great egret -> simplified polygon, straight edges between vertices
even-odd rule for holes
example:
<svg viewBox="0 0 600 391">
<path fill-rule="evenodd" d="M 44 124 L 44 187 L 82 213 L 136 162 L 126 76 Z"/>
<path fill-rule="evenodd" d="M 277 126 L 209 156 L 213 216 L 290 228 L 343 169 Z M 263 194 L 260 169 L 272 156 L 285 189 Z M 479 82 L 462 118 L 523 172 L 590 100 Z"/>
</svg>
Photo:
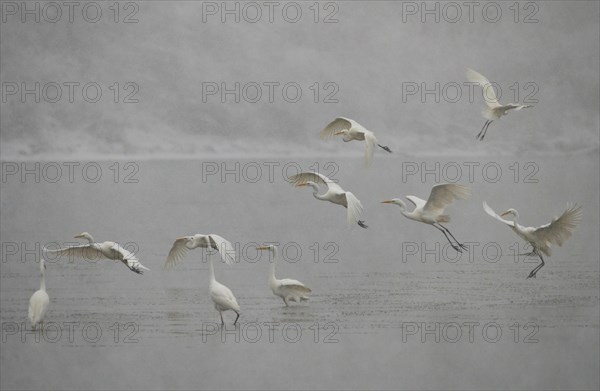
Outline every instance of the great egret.
<svg viewBox="0 0 600 391">
<path fill-rule="evenodd" d="M 363 209 L 361 202 L 350 192 L 344 190 L 330 179 L 324 175 L 317 173 L 307 172 L 304 172 L 294 175 L 289 178 L 292 183 L 299 187 L 305 186 L 309 186 L 313 188 L 313 196 L 320 200 L 327 201 L 344 206 L 347 210 L 347 220 L 348 224 L 357 224 L 363 228 L 367 228 L 367 225 L 360 219 Z M 319 190 L 318 184 L 323 184 L 327 187 L 327 191 L 322 195 L 317 194 Z"/>
<path fill-rule="evenodd" d="M 40 261 L 40 268 L 41 276 L 40 289 L 33 294 L 30 299 L 29 303 L 28 316 L 33 329 L 35 330 L 38 324 L 42 323 L 49 304 L 49 297 L 46 291 L 45 280 L 45 262 L 42 258 Z"/>
<path fill-rule="evenodd" d="M 219 251 L 222 260 L 230 265 L 235 259 L 235 251 L 231 243 L 225 239 L 217 235 L 213 234 L 208 235 L 196 234 L 196 235 L 177 238 L 173 244 L 166 261 L 165 268 L 170 268 L 179 262 L 184 256 L 188 250 L 200 247 L 205 248 L 211 247 Z M 210 296 L 214 304 L 215 308 L 220 314 L 222 325 L 224 325 L 224 321 L 222 315 L 222 311 L 233 310 L 237 315 L 233 325 L 235 325 L 240 315 L 240 307 L 232 291 L 226 286 L 216 281 L 212 259 L 213 258 L 209 258 L 209 269 L 210 277 L 209 288 Z"/>
<path fill-rule="evenodd" d="M 568 204 L 566 209 L 560 217 L 554 217 L 550 223 L 537 227 L 526 227 L 518 224 L 519 215 L 516 209 L 511 208 L 499 215 L 485 202 L 483 202 L 483 207 L 486 213 L 492 217 L 508 225 L 519 236 L 526 241 L 533 247 L 533 251 L 526 255 L 536 255 L 540 258 L 541 262 L 538 266 L 531 271 L 527 278 L 535 278 L 537 273 L 545 264 L 542 253 L 551 257 L 551 244 L 556 244 L 560 246 L 571 237 L 573 231 L 582 218 L 582 207 L 576 204 L 572 206 Z M 503 219 L 504 216 L 512 216 L 512 221 Z"/>
<path fill-rule="evenodd" d="M 291 279 L 276 279 L 275 274 L 275 264 L 277 256 L 277 248 L 273 245 L 269 245 L 267 246 L 261 246 L 256 248 L 259 250 L 268 250 L 272 253 L 273 259 L 270 266 L 269 277 L 269 285 L 274 295 L 281 297 L 287 307 L 288 305 L 288 300 L 298 302 L 305 300 L 308 300 L 308 296 L 311 292 L 311 290 L 299 281 Z"/>
<path fill-rule="evenodd" d="M 490 124 L 495 120 L 499 119 L 511 110 L 520 110 L 524 108 L 530 108 L 534 106 L 530 105 L 523 105 L 515 103 L 511 103 L 504 105 L 499 103 L 492 85 L 488 79 L 479 73 L 471 69 L 467 69 L 467 78 L 471 83 L 476 83 L 482 87 L 484 92 L 485 101 L 488 107 L 482 112 L 483 117 L 487 119 L 481 131 L 477 134 L 476 138 L 482 141 Z"/>
<path fill-rule="evenodd" d="M 122 262 L 132 271 L 138 274 L 143 274 L 143 270 L 150 270 L 141 264 L 134 254 L 123 248 L 117 243 L 110 241 L 106 241 L 102 243 L 95 243 L 93 238 L 88 232 L 84 232 L 74 237 L 77 238 L 87 239 L 89 243 L 84 245 L 72 246 L 55 250 L 45 249 L 49 253 L 57 254 L 59 256 L 67 255 L 86 259 L 87 260 L 95 260 L 100 257 L 104 257 L 108 259 Z"/>
<path fill-rule="evenodd" d="M 371 164 L 376 145 L 390 153 L 392 152 L 389 147 L 379 144 L 378 141 L 373 132 L 368 130 L 354 120 L 342 117 L 338 117 L 330 123 L 321 131 L 320 135 L 321 139 L 328 139 L 334 136 L 343 135 L 343 141 L 348 142 L 354 140 L 365 141 L 365 165 L 368 166 Z"/>
<path fill-rule="evenodd" d="M 459 252 L 467 248 L 457 240 L 447 228 L 440 223 L 450 221 L 450 216 L 443 214 L 446 207 L 452 203 L 455 199 L 467 199 L 470 195 L 470 189 L 466 186 L 455 184 L 441 184 L 433 187 L 428 200 L 426 201 L 414 196 L 406 196 L 406 198 L 414 204 L 415 208 L 412 212 L 408 212 L 406 203 L 403 200 L 396 198 L 382 202 L 385 203 L 399 205 L 404 216 L 410 219 L 431 225 L 441 231 L 454 249 Z M 451 241 L 448 235 L 457 243 L 455 244 Z"/>
</svg>

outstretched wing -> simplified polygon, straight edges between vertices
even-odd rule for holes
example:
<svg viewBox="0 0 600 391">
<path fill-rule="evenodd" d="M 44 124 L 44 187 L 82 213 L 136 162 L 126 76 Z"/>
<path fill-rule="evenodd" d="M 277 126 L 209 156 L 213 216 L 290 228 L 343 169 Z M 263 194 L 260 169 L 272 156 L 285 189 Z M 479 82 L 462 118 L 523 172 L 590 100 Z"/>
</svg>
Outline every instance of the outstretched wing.
<svg viewBox="0 0 600 391">
<path fill-rule="evenodd" d="M 484 201 L 483 204 L 483 208 L 486 213 L 497 220 L 512 227 L 515 225 L 513 221 L 511 221 L 504 219 L 500 216 Z"/>
<path fill-rule="evenodd" d="M 442 214 L 447 206 L 457 199 L 465 199 L 469 197 L 471 193 L 469 188 L 465 186 L 456 184 L 440 184 L 442 185 L 437 185 L 432 188 L 429 198 L 423 208 L 424 211 L 435 214 Z"/>
<path fill-rule="evenodd" d="M 143 270 L 151 270 L 141 264 L 134 254 L 125 249 L 115 242 L 111 247 L 111 250 L 120 254 L 120 260 L 132 271 L 138 274 L 143 274 Z"/>
<path fill-rule="evenodd" d="M 325 184 L 328 188 L 330 184 L 334 183 L 326 176 L 316 172 L 301 172 L 288 178 L 290 182 L 296 185 L 300 185 L 305 184 L 310 181 L 319 184 Z"/>
<path fill-rule="evenodd" d="M 70 258 L 74 257 L 89 260 L 97 260 L 100 258 L 105 258 L 104 254 L 100 250 L 95 244 L 86 244 L 84 245 L 72 246 L 54 250 L 44 248 L 47 253 L 55 254 L 60 257 L 64 256 L 68 256 Z"/>
<path fill-rule="evenodd" d="M 571 237 L 573 231 L 582 218 L 582 207 L 575 204 L 572 206 L 568 205 L 567 208 L 560 217 L 556 218 L 556 217 L 549 223 L 539 227 L 533 233 L 540 239 L 550 243 L 556 244 L 560 246 L 568 239 Z"/>
<path fill-rule="evenodd" d="M 363 211 L 363 207 L 360 201 L 350 192 L 346 192 L 345 195 L 346 196 L 347 218 L 348 224 L 355 224 L 359 221 Z"/>
<path fill-rule="evenodd" d="M 320 138 L 325 140 L 333 137 L 335 133 L 344 130 L 349 130 L 352 126 L 352 120 L 342 117 L 338 117 L 328 124 L 320 133 Z"/>
<path fill-rule="evenodd" d="M 234 248 L 230 242 L 223 238 L 218 235 L 210 234 L 208 236 L 212 246 L 217 249 L 221 257 L 222 261 L 228 264 L 232 264 L 235 260 L 235 252 Z"/>
<path fill-rule="evenodd" d="M 183 259 L 189 250 L 189 249 L 186 245 L 188 239 L 184 237 L 175 240 L 170 250 L 166 261 L 164 267 L 166 268 L 170 268 L 174 266 Z"/>
<path fill-rule="evenodd" d="M 373 133 L 369 131 L 365 131 L 364 135 L 365 137 L 365 157 L 364 155 L 365 165 L 367 167 L 371 165 L 374 153 L 376 147 L 378 142 L 376 138 Z"/>
<path fill-rule="evenodd" d="M 479 73 L 471 69 L 467 69 L 466 75 L 468 80 L 473 83 L 477 83 L 479 85 L 483 88 L 484 96 L 487 105 L 492 108 L 500 107 L 501 105 L 498 100 L 493 87 L 489 80 L 485 77 Z"/>
</svg>

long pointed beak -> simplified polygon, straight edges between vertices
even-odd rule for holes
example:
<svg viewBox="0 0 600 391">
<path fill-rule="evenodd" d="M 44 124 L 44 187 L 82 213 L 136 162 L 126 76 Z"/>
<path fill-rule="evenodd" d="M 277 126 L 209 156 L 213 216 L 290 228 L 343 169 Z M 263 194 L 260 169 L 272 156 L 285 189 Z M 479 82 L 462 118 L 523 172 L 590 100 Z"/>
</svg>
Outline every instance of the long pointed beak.
<svg viewBox="0 0 600 391">
<path fill-rule="evenodd" d="M 394 202 L 391 200 L 385 200 L 387 201 L 382 201 L 382 203 L 384 203 L 389 204 Z"/>
<path fill-rule="evenodd" d="M 511 211 L 506 211 L 504 212 L 499 216 L 503 217 L 511 213 L 509 212 Z"/>
<path fill-rule="evenodd" d="M 176 241 L 186 239 L 186 237 L 178 237 L 177 239 L 176 237 Z"/>
<path fill-rule="evenodd" d="M 75 238 L 80 238 L 84 237 L 80 234 L 75 236 L 73 237 Z"/>
<path fill-rule="evenodd" d="M 299 187 L 307 186 L 307 184 L 305 183 L 299 183 L 301 184 L 297 184 L 294 186 Z"/>
</svg>

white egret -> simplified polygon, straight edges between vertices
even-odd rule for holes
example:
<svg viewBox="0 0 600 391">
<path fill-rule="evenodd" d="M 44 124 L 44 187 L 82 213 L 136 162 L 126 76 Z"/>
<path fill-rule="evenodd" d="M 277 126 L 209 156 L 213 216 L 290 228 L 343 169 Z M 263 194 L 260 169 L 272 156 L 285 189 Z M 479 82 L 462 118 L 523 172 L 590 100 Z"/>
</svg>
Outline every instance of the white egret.
<svg viewBox="0 0 600 391">
<path fill-rule="evenodd" d="M 524 108 L 530 108 L 534 106 L 530 105 L 523 105 L 515 103 L 511 103 L 504 105 L 500 104 L 497 98 L 493 87 L 489 80 L 479 73 L 471 69 L 467 69 L 467 78 L 470 82 L 479 84 L 483 89 L 485 100 L 488 107 L 481 113 L 486 120 L 486 121 L 481 131 L 477 134 L 476 138 L 482 141 L 490 124 L 495 120 L 500 119 L 502 116 L 507 115 L 510 110 L 520 110 Z"/>
<path fill-rule="evenodd" d="M 112 260 L 123 262 L 130 270 L 138 274 L 143 274 L 143 270 L 150 270 L 141 264 L 134 254 L 123 248 L 117 243 L 110 241 L 106 241 L 102 243 L 95 243 L 93 238 L 88 232 L 84 232 L 74 237 L 88 240 L 88 244 L 76 246 L 71 246 L 55 250 L 45 249 L 46 252 L 56 254 L 60 256 L 68 255 L 69 257 L 73 256 L 89 260 L 96 260 L 102 257 Z"/>
<path fill-rule="evenodd" d="M 344 190 L 330 179 L 324 175 L 317 173 L 307 172 L 303 172 L 298 174 L 294 175 L 289 178 L 292 183 L 299 187 L 305 186 L 309 186 L 313 188 L 313 196 L 320 200 L 327 201 L 344 206 L 347 210 L 347 220 L 348 224 L 357 224 L 363 228 L 368 228 L 363 221 L 359 219 L 362 214 L 363 207 L 360 201 L 350 192 Z M 327 191 L 322 194 L 318 195 L 319 188 L 317 184 L 323 184 L 327 187 Z"/>
<path fill-rule="evenodd" d="M 397 198 L 381 202 L 383 203 L 394 204 L 400 206 L 402 214 L 409 219 L 432 225 L 443 233 L 447 240 L 456 251 L 462 252 L 462 249 L 467 249 L 464 245 L 459 242 L 446 227 L 440 223 L 450 221 L 450 216 L 443 214 L 446 207 L 452 203 L 455 199 L 467 199 L 470 195 L 470 189 L 466 186 L 455 184 L 441 184 L 433 187 L 428 200 L 426 201 L 414 196 L 407 196 L 405 197 L 415 205 L 413 212 L 408 212 L 406 203 L 402 200 Z M 457 243 L 455 244 L 449 239 L 448 234 Z"/>
<path fill-rule="evenodd" d="M 390 153 L 392 152 L 389 147 L 379 144 L 377 139 L 372 131 L 368 130 L 354 120 L 342 117 L 338 117 L 330 123 L 321 131 L 320 135 L 321 139 L 329 139 L 334 136 L 343 135 L 343 141 L 348 142 L 354 140 L 365 141 L 365 154 L 364 158 L 366 167 L 371 164 L 376 145 Z"/>
<path fill-rule="evenodd" d="M 531 271 L 527 278 L 535 278 L 537 273 L 545 264 L 542 253 L 551 257 L 551 244 L 556 244 L 560 246 L 571 237 L 573 231 L 582 218 L 582 207 L 576 204 L 572 206 L 568 204 L 566 209 L 560 217 L 554 217 L 550 223 L 537 227 L 527 227 L 523 226 L 518 223 L 519 214 L 516 209 L 511 208 L 499 215 L 485 202 L 483 202 L 483 207 L 486 213 L 492 217 L 510 226 L 513 231 L 532 246 L 533 251 L 526 255 L 536 255 L 540 258 L 541 262 L 538 266 Z M 511 216 L 513 221 L 504 219 L 504 216 Z"/>
<path fill-rule="evenodd" d="M 272 253 L 273 259 L 270 266 L 269 277 L 269 285 L 274 295 L 281 297 L 287 307 L 288 305 L 288 300 L 298 302 L 308 300 L 308 296 L 311 292 L 311 290 L 299 281 L 291 279 L 276 279 L 275 274 L 275 264 L 277 256 L 277 248 L 273 245 L 266 246 L 257 247 L 258 250 L 268 250 Z"/>
<path fill-rule="evenodd" d="M 217 250 L 220 254 L 223 261 L 230 265 L 235 259 L 235 251 L 231 243 L 225 239 L 217 235 L 213 234 L 208 235 L 196 234 L 196 235 L 181 237 L 176 239 L 169 253 L 165 264 L 165 268 L 170 268 L 179 262 L 189 250 L 200 247 L 205 248 L 209 247 Z M 226 286 L 216 281 L 212 259 L 213 258 L 209 258 L 209 272 L 210 274 L 209 287 L 210 296 L 214 304 L 215 308 L 220 314 L 222 325 L 224 325 L 222 311 L 233 310 L 237 315 L 233 325 L 235 325 L 240 315 L 240 307 L 232 291 Z"/>
<path fill-rule="evenodd" d="M 40 261 L 40 268 L 41 276 L 40 289 L 33 294 L 30 299 L 29 303 L 28 316 L 33 329 L 35 330 L 38 324 L 42 324 L 44 316 L 47 310 L 49 303 L 49 297 L 46 291 L 45 278 L 45 262 L 42 258 Z"/>
</svg>

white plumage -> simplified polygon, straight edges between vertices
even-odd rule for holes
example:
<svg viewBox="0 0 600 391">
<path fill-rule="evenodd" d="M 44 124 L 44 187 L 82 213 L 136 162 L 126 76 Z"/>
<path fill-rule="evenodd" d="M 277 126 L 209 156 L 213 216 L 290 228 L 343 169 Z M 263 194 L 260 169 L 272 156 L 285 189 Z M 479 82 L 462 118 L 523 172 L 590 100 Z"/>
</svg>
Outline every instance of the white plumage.
<svg viewBox="0 0 600 391">
<path fill-rule="evenodd" d="M 49 304 L 49 297 L 46 291 L 45 280 L 45 262 L 42 258 L 40 261 L 40 268 L 41 276 L 40 289 L 33 294 L 30 299 L 29 304 L 28 315 L 32 328 L 36 329 L 38 325 L 42 323 Z"/>
<path fill-rule="evenodd" d="M 545 264 L 542 253 L 551 257 L 551 244 L 556 244 L 560 246 L 571 237 L 573 231 L 582 219 L 582 207 L 577 205 L 567 205 L 567 207 L 560 217 L 554 217 L 550 223 L 537 227 L 526 227 L 519 224 L 518 221 L 519 215 L 516 209 L 511 208 L 499 215 L 485 202 L 483 202 L 484 211 L 489 215 L 499 221 L 510 226 L 515 233 L 530 244 L 533 248 L 532 254 L 538 255 L 541 261 L 540 265 L 533 269 L 527 278 L 535 278 L 537 273 Z M 503 218 L 505 216 L 512 216 L 513 220 L 507 220 Z"/>
<path fill-rule="evenodd" d="M 94 261 L 103 257 L 108 259 L 122 262 L 132 271 L 138 274 L 143 274 L 143 270 L 150 270 L 141 264 L 134 254 L 123 248 L 117 243 L 110 241 L 106 241 L 102 243 L 95 243 L 93 238 L 88 232 L 84 232 L 74 237 L 78 238 L 88 239 L 88 244 L 76 246 L 71 246 L 55 250 L 45 249 L 46 252 L 62 256 L 75 257 Z"/>
<path fill-rule="evenodd" d="M 432 225 L 442 232 L 448 241 L 455 250 L 461 252 L 461 249 L 466 249 L 466 247 L 456 240 L 456 239 L 445 226 L 440 223 L 450 221 L 450 216 L 443 214 L 446 207 L 450 205 L 454 200 L 461 199 L 467 199 L 470 195 L 470 189 L 466 186 L 455 184 L 441 184 L 433 187 L 427 201 L 411 195 L 405 197 L 415 205 L 415 207 L 412 212 L 408 212 L 406 203 L 403 200 L 396 198 L 382 202 L 384 203 L 393 204 L 400 206 L 402 214 L 409 219 Z M 455 244 L 449 239 L 448 234 L 457 243 Z"/>
<path fill-rule="evenodd" d="M 344 206 L 347 210 L 347 221 L 349 225 L 356 224 L 364 228 L 367 228 L 364 221 L 360 220 L 363 211 L 363 207 L 360 201 L 350 192 L 346 191 L 326 176 L 318 173 L 306 172 L 302 172 L 289 178 L 292 183 L 299 187 L 304 186 L 309 186 L 313 188 L 313 196 L 319 200 L 328 201 L 332 203 Z M 318 194 L 319 188 L 317 184 L 322 184 L 327 187 L 327 191 L 320 195 Z"/>
<path fill-rule="evenodd" d="M 377 146 L 391 153 L 390 148 L 379 144 L 377 139 L 372 131 L 368 130 L 357 122 L 351 119 L 342 117 L 338 117 L 331 122 L 321 131 L 320 135 L 321 139 L 329 139 L 338 135 L 343 135 L 343 141 L 348 142 L 354 140 L 365 141 L 365 153 L 364 160 L 366 166 L 370 166 L 373 158 L 374 152 Z"/>
<path fill-rule="evenodd" d="M 261 250 L 268 250 L 273 254 L 273 259 L 270 266 L 269 275 L 269 286 L 274 294 L 282 299 L 287 307 L 289 305 L 287 301 L 293 301 L 298 302 L 308 300 L 308 296 L 311 292 L 311 289 L 305 286 L 304 284 L 297 280 L 291 279 L 277 279 L 275 276 L 275 266 L 277 255 L 277 248 L 273 245 L 269 245 L 267 246 L 261 246 L 256 249 Z"/>
</svg>

